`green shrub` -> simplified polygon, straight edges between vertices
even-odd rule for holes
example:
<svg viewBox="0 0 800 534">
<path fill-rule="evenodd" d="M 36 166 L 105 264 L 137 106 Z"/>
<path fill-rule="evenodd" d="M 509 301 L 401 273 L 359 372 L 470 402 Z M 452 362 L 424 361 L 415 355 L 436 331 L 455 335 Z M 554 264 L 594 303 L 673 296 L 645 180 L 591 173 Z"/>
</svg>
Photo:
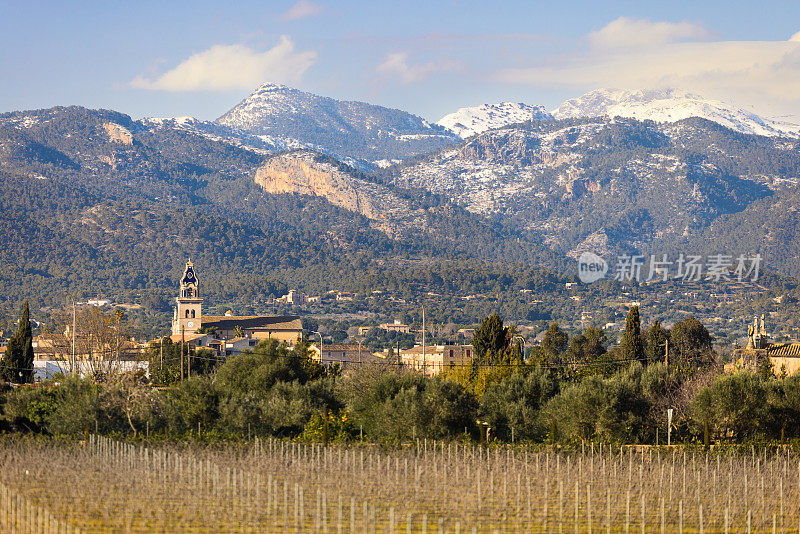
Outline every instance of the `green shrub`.
<svg viewBox="0 0 800 534">
<path fill-rule="evenodd" d="M 474 428 L 477 411 L 477 400 L 459 384 L 437 377 L 428 379 L 416 374 L 404 372 L 375 372 L 366 369 L 363 374 L 356 372 L 348 376 L 339 390 L 356 423 L 362 426 L 367 436 L 373 439 L 399 441 L 419 437 L 443 438 L 461 435 L 466 427 L 469 431 Z"/>
<path fill-rule="evenodd" d="M 479 413 L 481 419 L 489 424 L 494 435 L 507 440 L 511 440 L 511 429 L 513 428 L 517 439 L 541 439 L 545 434 L 548 427 L 540 418 L 540 410 L 547 401 L 556 394 L 558 385 L 549 372 L 540 368 L 535 368 L 526 375 L 515 373 L 489 388 L 482 398 Z"/>
<path fill-rule="evenodd" d="M 692 406 L 694 417 L 698 425 L 710 424 L 721 439 L 733 439 L 737 441 L 755 437 L 758 433 L 768 430 L 767 425 L 769 411 L 765 381 L 756 374 L 742 371 L 737 373 L 721 375 L 708 387 L 702 389 L 693 400 Z"/>
</svg>

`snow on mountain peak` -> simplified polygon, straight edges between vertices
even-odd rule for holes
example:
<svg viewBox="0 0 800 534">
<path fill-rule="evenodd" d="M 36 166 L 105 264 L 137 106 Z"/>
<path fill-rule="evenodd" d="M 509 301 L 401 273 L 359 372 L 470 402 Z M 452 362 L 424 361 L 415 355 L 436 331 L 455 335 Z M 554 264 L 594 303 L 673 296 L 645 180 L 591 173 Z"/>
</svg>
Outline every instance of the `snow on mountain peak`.
<svg viewBox="0 0 800 534">
<path fill-rule="evenodd" d="M 800 125 L 787 122 L 770 120 L 751 112 L 720 101 L 710 99 L 679 89 L 620 90 L 603 88 L 592 91 L 580 97 L 565 101 L 553 114 L 556 119 L 605 116 L 613 117 L 618 116 L 660 122 L 675 122 L 691 117 L 698 117 L 713 121 L 741 133 L 768 136 L 800 136 Z"/>
<path fill-rule="evenodd" d="M 289 87 L 283 84 L 269 82 L 265 82 L 258 87 L 254 92 L 270 91 L 290 89 Z"/>
<path fill-rule="evenodd" d="M 362 158 L 368 161 L 397 158 L 429 152 L 456 142 L 456 136 L 447 129 L 437 125 L 431 125 L 421 118 L 404 111 L 356 101 L 343 101 L 272 83 L 266 83 L 261 85 L 234 107 L 217 119 L 216 124 L 251 134 L 295 139 L 308 145 L 322 146 L 329 153 L 344 157 Z"/>
<path fill-rule="evenodd" d="M 554 117 L 542 106 L 531 106 L 523 103 L 503 102 L 498 104 L 484 104 L 479 106 L 460 108 L 455 112 L 445 116 L 436 123 L 454 132 L 462 138 L 467 138 L 493 128 L 498 128 L 510 124 L 520 123 L 531 120 L 550 120 Z"/>
</svg>

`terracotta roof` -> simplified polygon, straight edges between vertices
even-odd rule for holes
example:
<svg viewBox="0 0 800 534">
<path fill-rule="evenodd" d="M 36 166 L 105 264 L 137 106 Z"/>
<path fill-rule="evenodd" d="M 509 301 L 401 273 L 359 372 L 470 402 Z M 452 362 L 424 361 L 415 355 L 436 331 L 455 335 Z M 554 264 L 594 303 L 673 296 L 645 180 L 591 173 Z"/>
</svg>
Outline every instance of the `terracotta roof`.
<svg viewBox="0 0 800 534">
<path fill-rule="evenodd" d="M 209 334 L 202 334 L 197 333 L 193 334 L 186 334 L 182 335 L 180 334 L 176 334 L 170 335 L 170 339 L 174 342 L 181 342 L 182 340 L 186 342 L 190 342 L 203 337 L 207 336 Z M 161 340 L 157 339 L 152 341 L 157 343 Z"/>
<path fill-rule="evenodd" d="M 243 329 L 262 329 L 274 331 L 282 330 L 287 331 L 302 330 L 302 322 L 299 316 L 203 316 L 201 319 L 201 324 L 203 328 L 215 328 L 219 330 L 233 330 L 238 326 Z"/>
<path fill-rule="evenodd" d="M 426 345 L 425 350 L 426 353 L 434 353 L 452 350 L 458 351 L 472 349 L 472 345 Z M 406 350 L 400 350 L 401 354 L 406 353 L 415 353 L 422 354 L 424 348 L 420 345 Z"/>
<path fill-rule="evenodd" d="M 774 344 L 768 347 L 767 351 L 769 356 L 795 356 L 800 357 L 800 343 L 784 343 L 780 344 Z"/>
<path fill-rule="evenodd" d="M 359 344 L 323 344 L 323 351 L 344 351 L 348 352 L 353 351 L 359 351 Z M 370 352 L 368 348 L 362 345 L 361 349 L 363 353 Z M 318 343 L 314 343 L 313 346 L 318 348 Z"/>
</svg>

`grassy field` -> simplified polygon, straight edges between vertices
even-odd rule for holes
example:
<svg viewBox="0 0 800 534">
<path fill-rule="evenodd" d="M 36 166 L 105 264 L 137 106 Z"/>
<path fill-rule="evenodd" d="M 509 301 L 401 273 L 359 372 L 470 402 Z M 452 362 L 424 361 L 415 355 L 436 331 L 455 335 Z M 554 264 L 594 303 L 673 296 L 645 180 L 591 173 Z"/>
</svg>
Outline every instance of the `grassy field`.
<svg viewBox="0 0 800 534">
<path fill-rule="evenodd" d="M 87 442 L 63 442 L 50 439 L 7 439 L 0 442 L 0 530 L 4 532 L 466 532 L 705 532 L 800 532 L 800 457 L 787 450 L 749 450 L 731 454 L 681 449 L 642 450 L 590 447 L 571 453 L 523 448 L 485 448 L 470 444 L 424 441 L 400 449 L 382 450 L 374 446 L 328 446 L 272 440 L 221 446 L 132 444 L 92 435 Z"/>
</svg>

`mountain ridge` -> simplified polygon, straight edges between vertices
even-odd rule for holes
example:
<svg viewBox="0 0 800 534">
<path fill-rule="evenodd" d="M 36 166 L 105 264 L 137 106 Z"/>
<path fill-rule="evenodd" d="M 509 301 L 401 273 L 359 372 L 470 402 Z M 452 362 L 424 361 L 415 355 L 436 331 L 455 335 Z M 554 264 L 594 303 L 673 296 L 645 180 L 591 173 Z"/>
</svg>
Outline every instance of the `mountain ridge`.
<svg viewBox="0 0 800 534">
<path fill-rule="evenodd" d="M 532 120 L 552 120 L 553 116 L 542 106 L 532 106 L 524 103 L 502 102 L 498 104 L 484 104 L 477 106 L 461 108 L 454 112 L 444 116 L 436 123 L 449 129 L 464 139 L 481 133 L 487 130 Z"/>
<path fill-rule="evenodd" d="M 612 118 L 616 116 L 661 122 L 675 122 L 692 117 L 705 118 L 742 133 L 766 136 L 777 136 L 800 137 L 800 124 L 793 124 L 786 121 L 776 121 L 762 117 L 754 113 L 720 101 L 707 98 L 678 89 L 625 90 L 600 88 L 589 92 L 579 97 L 567 100 L 553 111 L 553 116 L 559 119 L 585 117 L 607 116 Z"/>
<path fill-rule="evenodd" d="M 763 252 L 771 268 L 800 273 L 788 250 L 798 248 L 790 243 L 776 249 L 776 243 L 749 239 L 729 242 L 719 234 L 706 234 L 706 229 L 723 218 L 740 227 L 754 230 L 743 213 L 751 206 L 760 205 L 775 219 L 783 236 L 800 229 L 800 222 L 770 207 L 779 202 L 792 202 L 800 174 L 800 142 L 785 139 L 741 134 L 706 119 L 692 118 L 668 124 L 624 118 L 597 117 L 534 122 L 487 131 L 466 140 L 460 145 L 383 170 L 385 178 L 398 186 L 426 189 L 443 196 L 474 213 L 501 220 L 504 225 L 537 233 L 543 243 L 565 256 L 598 234 L 608 237 L 601 248 L 618 253 L 656 253 L 660 246 L 671 251 L 685 246 L 703 250 L 742 247 L 748 253 Z M 705 234 L 705 243 L 692 237 L 697 234 Z"/>
<path fill-rule="evenodd" d="M 564 256 L 598 231 L 607 237 L 608 250 L 644 250 L 666 235 L 673 244 L 704 230 L 722 215 L 742 229 L 750 224 L 740 214 L 759 200 L 786 231 L 795 223 L 772 207 L 771 192 L 791 191 L 799 185 L 800 161 L 798 140 L 742 134 L 710 120 L 695 117 L 666 123 L 604 117 L 538 120 L 488 130 L 428 154 L 413 156 L 379 171 L 374 165 L 365 175 L 361 167 L 343 172 L 337 158 L 317 145 L 271 143 L 272 137 L 243 132 L 233 127 L 189 118 L 135 120 L 118 112 L 74 107 L 0 114 L 0 166 L 21 170 L 26 176 L 45 178 L 54 173 L 79 175 L 102 198 L 118 200 L 133 196 L 149 201 L 214 205 L 221 216 L 242 217 L 258 225 L 265 212 L 247 205 L 258 194 L 318 196 L 343 209 L 364 217 L 364 224 L 391 237 L 406 236 L 413 228 L 427 228 L 428 212 L 415 220 L 415 209 L 452 203 L 477 218 L 485 217 L 507 235 L 534 234 L 555 253 Z M 277 156 L 286 163 L 283 170 L 270 169 L 269 161 Z M 427 199 L 412 206 L 406 202 L 416 194 Z M 319 159 L 318 152 L 334 159 L 331 165 Z M 785 194 L 780 202 L 791 205 L 792 193 Z M 301 152 L 313 161 L 299 164 Z M 460 239 L 451 232 L 446 240 Z"/>
<path fill-rule="evenodd" d="M 365 159 L 369 161 L 398 158 L 429 152 L 457 142 L 458 137 L 447 129 L 407 112 L 358 101 L 341 101 L 281 85 L 267 83 L 260 86 L 230 110 L 215 120 L 216 124 L 233 128 L 252 134 L 294 138 L 303 143 L 316 144 L 339 156 Z"/>
<path fill-rule="evenodd" d="M 293 288 L 314 292 L 350 288 L 368 294 L 377 288 L 402 301 L 376 297 L 368 302 L 390 314 L 416 307 L 425 294 L 449 295 L 440 317 L 471 322 L 499 309 L 519 318 L 556 319 L 580 316 L 583 305 L 563 283 L 574 280 L 574 254 L 587 249 L 604 254 L 762 254 L 765 269 L 800 275 L 800 210 L 800 139 L 746 135 L 706 119 L 690 118 L 671 123 L 601 117 L 532 121 L 491 130 L 368 173 L 344 165 L 313 138 L 309 141 L 329 152 L 271 145 L 261 136 L 218 124 L 186 119 L 137 120 L 117 112 L 71 107 L 0 114 L 0 241 L 0 310 L 30 296 L 34 307 L 58 306 L 66 293 L 112 295 L 119 302 L 142 302 L 150 312 L 162 313 L 187 256 L 203 266 L 208 301 L 270 312 L 268 297 Z M 612 283 L 579 289 L 595 292 L 604 317 L 617 317 L 604 293 L 625 291 Z M 656 303 L 664 297 L 658 289 L 648 290 Z M 719 312 L 707 306 L 706 318 Z"/>
</svg>

